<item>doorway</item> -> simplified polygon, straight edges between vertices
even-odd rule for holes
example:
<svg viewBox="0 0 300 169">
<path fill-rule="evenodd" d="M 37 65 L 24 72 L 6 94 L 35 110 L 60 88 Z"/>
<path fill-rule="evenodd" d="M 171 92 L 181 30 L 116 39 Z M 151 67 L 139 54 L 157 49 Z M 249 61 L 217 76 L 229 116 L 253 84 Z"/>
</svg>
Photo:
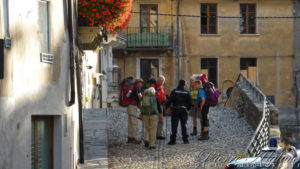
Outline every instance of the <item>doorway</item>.
<svg viewBox="0 0 300 169">
<path fill-rule="evenodd" d="M 218 85 L 218 59 L 216 58 L 202 58 L 201 61 L 201 72 L 202 74 L 206 74 L 207 77 L 210 82 L 214 83 L 214 84 L 217 89 Z"/>
<path fill-rule="evenodd" d="M 159 59 L 141 59 L 140 62 L 140 74 L 141 80 L 142 78 L 145 82 L 146 81 L 151 78 L 153 78 L 157 79 L 159 75 L 160 71 L 159 73 Z"/>
<path fill-rule="evenodd" d="M 53 169 L 53 117 L 49 116 L 32 116 L 32 122 L 31 120 L 32 125 L 31 130 L 31 154 L 32 158 L 31 165 L 31 169 Z"/>
</svg>

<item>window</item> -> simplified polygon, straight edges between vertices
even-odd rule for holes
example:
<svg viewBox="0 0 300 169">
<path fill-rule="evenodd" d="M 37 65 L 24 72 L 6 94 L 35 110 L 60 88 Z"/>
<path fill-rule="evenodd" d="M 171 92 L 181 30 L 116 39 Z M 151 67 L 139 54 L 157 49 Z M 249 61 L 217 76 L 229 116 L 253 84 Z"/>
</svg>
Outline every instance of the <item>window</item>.
<svg viewBox="0 0 300 169">
<path fill-rule="evenodd" d="M 275 97 L 273 96 L 267 96 L 267 99 L 273 104 L 275 104 Z"/>
<path fill-rule="evenodd" d="M 201 4 L 201 34 L 216 34 L 217 32 L 217 4 Z"/>
<path fill-rule="evenodd" d="M 240 4 L 240 33 L 243 34 L 256 34 L 256 4 Z"/>
<path fill-rule="evenodd" d="M 208 81 L 212 82 L 212 84 L 213 82 L 216 88 L 218 85 L 218 80 L 217 82 L 218 77 L 217 74 L 218 70 L 217 63 L 217 59 L 215 58 L 202 58 L 201 61 L 201 73 L 206 74 L 208 78 Z"/>
<path fill-rule="evenodd" d="M 250 80 L 255 84 L 257 84 L 257 59 L 255 58 L 240 58 L 240 69 L 243 74 Z"/>
<path fill-rule="evenodd" d="M 31 143 L 32 149 L 31 154 L 32 156 L 31 169 L 53 169 L 53 118 L 48 116 L 32 116 L 32 120 L 31 137 Z"/>
<path fill-rule="evenodd" d="M 240 70 L 248 70 L 248 67 L 256 67 L 257 63 L 257 59 L 255 58 L 240 58 Z"/>
<path fill-rule="evenodd" d="M 159 74 L 159 60 L 157 59 L 141 59 L 140 62 L 140 74 L 141 72 L 140 77 L 145 81 L 146 81 L 150 78 L 156 78 L 154 79 L 158 78 Z"/>
<path fill-rule="evenodd" d="M 153 4 L 149 4 L 145 5 L 141 5 L 140 8 L 141 15 L 140 16 L 140 26 L 141 32 L 157 32 L 158 26 L 158 10 L 157 5 Z"/>
</svg>

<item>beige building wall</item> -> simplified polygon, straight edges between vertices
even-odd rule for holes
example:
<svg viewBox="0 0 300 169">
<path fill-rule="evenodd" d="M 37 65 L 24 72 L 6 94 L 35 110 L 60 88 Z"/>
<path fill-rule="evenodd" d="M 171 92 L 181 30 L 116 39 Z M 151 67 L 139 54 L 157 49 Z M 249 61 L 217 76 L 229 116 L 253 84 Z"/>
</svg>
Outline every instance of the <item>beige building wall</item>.
<svg viewBox="0 0 300 169">
<path fill-rule="evenodd" d="M 293 77 L 292 73 L 293 63 L 293 18 L 256 18 L 257 34 L 240 34 L 240 17 L 240 3 L 256 3 L 256 16 L 261 17 L 293 17 L 293 4 L 291 0 L 241 0 L 237 1 L 227 0 L 180 0 L 180 14 L 185 15 L 200 16 L 200 3 L 216 3 L 218 16 L 234 17 L 232 18 L 218 18 L 217 34 L 202 34 L 200 29 L 201 21 L 199 17 L 180 17 L 180 63 L 181 77 L 177 77 L 176 74 L 175 51 L 156 51 L 158 54 L 150 50 L 138 51 L 117 52 L 115 60 L 118 66 L 122 67 L 122 79 L 130 75 L 136 75 L 136 57 L 143 57 L 154 56 L 162 58 L 164 64 L 162 65 L 167 81 L 167 88 L 171 88 L 176 86 L 176 79 L 181 78 L 188 80 L 191 75 L 197 73 L 201 73 L 201 58 L 218 58 L 218 70 L 217 74 L 218 78 L 218 88 L 225 91 L 229 87 L 235 82 L 240 72 L 240 58 L 257 58 L 256 75 L 255 80 L 257 84 L 267 96 L 274 96 L 276 106 L 293 105 L 295 100 L 292 90 Z M 166 0 L 160 1 L 138 0 L 134 2 L 133 9 L 134 12 L 139 12 L 140 4 L 158 4 L 158 13 L 163 14 L 170 14 L 174 16 L 158 16 L 158 26 L 173 25 L 173 43 L 176 36 L 176 7 L 177 1 L 172 1 Z M 134 13 L 128 27 L 139 27 L 140 19 L 139 14 Z M 125 70 L 123 56 L 125 56 Z"/>
<path fill-rule="evenodd" d="M 223 83 L 228 80 L 235 81 L 240 71 L 240 58 L 257 58 L 257 84 L 266 95 L 275 96 L 275 102 L 277 106 L 281 106 L 294 103 L 294 97 L 292 91 L 293 39 L 293 20 L 284 18 L 278 19 L 257 18 L 257 34 L 251 35 L 246 35 L 240 34 L 239 22 L 239 18 L 218 18 L 218 33 L 214 35 L 201 34 L 200 29 L 200 18 L 182 17 L 181 22 L 182 28 L 181 32 L 182 42 L 182 61 L 188 63 L 187 69 L 183 68 L 182 76 L 186 78 L 190 74 L 199 71 L 200 67 L 200 58 L 218 58 L 218 84 L 219 88 L 223 88 Z M 200 3 L 217 3 L 217 8 L 218 16 L 239 17 L 240 7 L 240 3 L 256 3 L 257 17 L 292 17 L 293 5 L 291 1 L 282 0 L 282 1 L 275 0 L 257 1 L 235 1 L 215 0 L 211 1 L 199 0 L 194 1 L 188 0 L 181 3 L 181 13 L 191 15 L 200 15 Z"/>
</svg>

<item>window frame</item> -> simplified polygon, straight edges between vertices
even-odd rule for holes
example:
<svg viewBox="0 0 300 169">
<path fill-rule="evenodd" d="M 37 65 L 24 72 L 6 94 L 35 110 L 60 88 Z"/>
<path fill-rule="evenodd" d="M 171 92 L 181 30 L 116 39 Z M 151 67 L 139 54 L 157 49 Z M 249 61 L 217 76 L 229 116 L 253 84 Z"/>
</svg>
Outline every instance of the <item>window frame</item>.
<svg viewBox="0 0 300 169">
<path fill-rule="evenodd" d="M 156 20 L 157 20 L 156 27 L 156 33 L 158 30 L 158 4 L 140 4 L 140 21 L 139 26 L 140 28 L 140 32 L 142 32 L 143 28 L 141 24 L 142 22 L 141 23 L 142 19 L 142 12 L 141 10 L 142 6 L 146 6 L 147 8 L 147 32 L 151 32 L 150 29 L 151 28 L 150 25 L 151 16 L 150 12 L 150 8 L 151 6 L 155 6 L 157 10 L 156 11 L 156 17 L 157 15 Z"/>
<path fill-rule="evenodd" d="M 240 3 L 240 16 L 242 20 L 243 16 L 242 18 L 242 13 L 241 9 L 242 5 L 246 5 L 246 20 L 245 18 L 246 26 L 245 25 L 246 32 L 244 33 L 241 32 L 244 30 L 241 30 L 241 19 L 240 22 L 240 34 L 243 35 L 248 34 L 252 35 L 253 34 L 257 34 L 257 4 L 255 3 Z M 249 15 L 250 13 L 254 13 L 255 15 L 254 21 L 254 25 L 249 25 Z M 250 12 L 249 14 L 249 5 L 254 5 L 255 9 L 255 12 Z M 249 29 L 250 27 L 254 27 L 255 28 L 255 32 L 253 33 L 249 33 Z"/>
<path fill-rule="evenodd" d="M 213 35 L 218 34 L 218 4 L 216 3 L 201 3 L 200 6 L 200 34 L 206 35 L 207 34 L 211 34 Z M 210 13 L 214 13 L 216 14 L 216 18 L 215 25 L 216 33 L 210 33 L 210 28 L 209 30 L 210 24 L 210 19 L 209 21 L 210 17 L 208 17 L 212 14 Z M 202 33 L 202 22 L 201 24 L 202 18 L 202 13 L 206 13 L 207 18 L 206 19 L 207 24 L 206 27 L 207 33 Z M 216 9 L 216 12 L 210 12 L 210 10 L 208 9 L 210 9 L 209 5 L 215 5 Z M 206 12 L 202 12 L 201 7 L 202 9 L 202 5 L 206 5 L 207 12 L 206 10 Z"/>
</svg>

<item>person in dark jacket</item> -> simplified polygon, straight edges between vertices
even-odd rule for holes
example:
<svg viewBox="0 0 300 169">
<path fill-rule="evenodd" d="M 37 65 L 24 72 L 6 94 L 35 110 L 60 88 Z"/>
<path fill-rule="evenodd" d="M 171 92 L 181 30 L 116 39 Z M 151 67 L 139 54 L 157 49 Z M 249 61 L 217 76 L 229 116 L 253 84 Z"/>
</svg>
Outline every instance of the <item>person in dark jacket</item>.
<svg viewBox="0 0 300 169">
<path fill-rule="evenodd" d="M 182 132 L 182 137 L 184 144 L 188 144 L 189 143 L 188 138 L 186 125 L 188 118 L 188 110 L 190 110 L 192 106 L 192 99 L 190 94 L 188 90 L 185 89 L 185 80 L 180 80 L 179 83 L 178 87 L 174 89 L 171 93 L 166 105 L 167 110 L 169 108 L 172 103 L 173 106 L 171 119 L 172 129 L 172 134 L 170 137 L 169 145 L 175 145 L 176 143 L 176 137 L 177 133 L 178 123 L 180 120 Z"/>
</svg>

